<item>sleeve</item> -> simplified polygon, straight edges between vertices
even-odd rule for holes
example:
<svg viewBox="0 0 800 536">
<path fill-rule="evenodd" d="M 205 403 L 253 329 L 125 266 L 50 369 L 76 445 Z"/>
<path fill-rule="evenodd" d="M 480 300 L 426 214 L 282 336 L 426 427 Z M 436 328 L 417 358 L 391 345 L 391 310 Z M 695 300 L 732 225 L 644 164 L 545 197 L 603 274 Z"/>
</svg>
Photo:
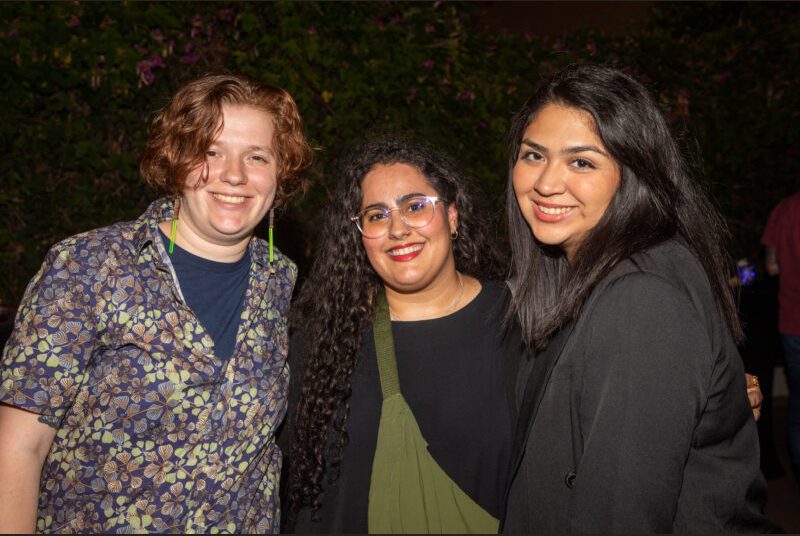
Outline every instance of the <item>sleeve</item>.
<svg viewBox="0 0 800 536">
<path fill-rule="evenodd" d="M 766 246 L 773 247 L 778 246 L 780 239 L 779 235 L 783 222 L 782 222 L 784 210 L 783 209 L 783 203 L 779 203 L 772 211 L 769 218 L 761 238 L 761 243 Z"/>
<path fill-rule="evenodd" d="M 713 363 L 710 339 L 702 320 L 688 298 L 665 281 L 653 275 L 637 273 L 623 277 L 611 286 L 598 301 L 591 315 L 591 334 L 583 369 L 577 384 L 580 393 L 578 410 L 581 438 L 574 442 L 583 445 L 576 471 L 573 529 L 577 532 L 671 532 L 682 484 L 684 466 L 692 446 L 694 430 L 702 414 Z"/>
<path fill-rule="evenodd" d="M 39 271 L 30 282 L 19 307 L 13 331 L 5 346 L 0 373 L 0 401 L 41 415 L 41 420 L 54 428 L 58 427 L 72 404 L 83 381 L 96 343 L 96 323 L 92 313 L 92 290 L 86 268 L 77 261 L 68 248 L 57 245 L 51 249 Z"/>
</svg>

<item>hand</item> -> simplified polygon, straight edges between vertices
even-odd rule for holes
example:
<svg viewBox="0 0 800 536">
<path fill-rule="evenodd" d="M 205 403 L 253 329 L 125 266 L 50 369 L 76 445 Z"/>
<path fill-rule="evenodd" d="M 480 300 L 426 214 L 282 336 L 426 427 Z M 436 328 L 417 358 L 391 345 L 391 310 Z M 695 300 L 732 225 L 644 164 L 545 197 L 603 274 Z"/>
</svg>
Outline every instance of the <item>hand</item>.
<svg viewBox="0 0 800 536">
<path fill-rule="evenodd" d="M 763 400 L 763 396 L 757 376 L 746 373 L 747 394 L 749 399 L 755 420 L 758 421 L 761 415 L 761 407 Z"/>
</svg>

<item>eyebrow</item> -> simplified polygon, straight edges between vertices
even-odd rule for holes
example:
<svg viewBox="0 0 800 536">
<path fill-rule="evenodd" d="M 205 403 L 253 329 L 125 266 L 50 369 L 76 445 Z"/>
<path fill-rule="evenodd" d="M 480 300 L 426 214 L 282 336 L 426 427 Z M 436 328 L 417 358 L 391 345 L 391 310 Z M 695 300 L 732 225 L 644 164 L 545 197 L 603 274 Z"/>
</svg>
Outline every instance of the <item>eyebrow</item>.
<svg viewBox="0 0 800 536">
<path fill-rule="evenodd" d="M 399 204 L 410 199 L 417 197 L 435 197 L 423 193 L 416 192 L 412 193 L 406 194 L 396 199 L 394 203 Z M 389 208 L 385 203 L 375 203 L 370 205 L 363 208 L 362 210 L 365 210 L 373 208 Z"/>
<path fill-rule="evenodd" d="M 578 146 L 568 147 L 560 151 L 560 154 L 575 154 L 589 151 L 590 152 L 595 152 L 605 157 L 610 158 L 608 154 L 595 145 L 580 145 Z M 549 154 L 549 150 L 545 147 L 529 139 L 523 139 L 522 144 L 530 147 L 544 154 Z"/>
<path fill-rule="evenodd" d="M 251 145 L 247 147 L 247 150 L 252 151 L 252 150 L 261 151 L 269 153 L 273 156 L 275 154 L 274 150 L 270 147 L 257 145 Z M 209 146 L 209 148 L 216 145 L 222 147 L 226 146 L 226 144 L 215 139 Z"/>
</svg>

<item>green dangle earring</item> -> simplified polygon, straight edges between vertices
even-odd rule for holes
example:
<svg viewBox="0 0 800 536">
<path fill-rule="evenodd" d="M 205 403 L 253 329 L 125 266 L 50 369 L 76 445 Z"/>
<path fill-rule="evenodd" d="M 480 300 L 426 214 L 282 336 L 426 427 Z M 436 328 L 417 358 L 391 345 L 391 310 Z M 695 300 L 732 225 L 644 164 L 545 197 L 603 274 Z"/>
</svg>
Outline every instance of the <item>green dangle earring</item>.
<svg viewBox="0 0 800 536">
<path fill-rule="evenodd" d="M 269 252 L 269 263 L 271 264 L 274 258 L 273 249 L 273 240 L 274 218 L 274 209 L 270 209 L 269 214 L 269 226 L 268 230 Z"/>
<path fill-rule="evenodd" d="M 173 254 L 174 249 L 174 245 L 177 232 L 177 226 L 179 217 L 180 205 L 180 196 L 175 201 L 174 206 L 174 210 L 171 229 L 170 238 L 169 250 L 168 251 L 170 255 Z"/>
</svg>

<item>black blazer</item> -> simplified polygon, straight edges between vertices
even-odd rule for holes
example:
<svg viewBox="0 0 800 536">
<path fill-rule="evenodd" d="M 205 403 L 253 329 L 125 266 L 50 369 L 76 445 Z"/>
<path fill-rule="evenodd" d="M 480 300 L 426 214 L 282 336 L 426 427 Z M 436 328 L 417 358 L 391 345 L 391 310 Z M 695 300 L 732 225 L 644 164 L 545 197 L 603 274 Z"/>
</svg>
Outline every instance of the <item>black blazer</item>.
<svg viewBox="0 0 800 536">
<path fill-rule="evenodd" d="M 715 304 L 707 277 L 695 257 L 677 241 L 669 241 L 620 264 L 601 282 L 584 305 L 578 318 L 559 332 L 544 352 L 521 363 L 516 390 L 520 416 L 512 458 L 512 479 L 509 490 L 504 533 L 554 532 L 609 533 L 632 532 L 758 532 L 778 529 L 761 514 L 767 489 L 759 468 L 759 449 L 756 427 L 746 394 L 744 369 L 730 333 Z"/>
</svg>

